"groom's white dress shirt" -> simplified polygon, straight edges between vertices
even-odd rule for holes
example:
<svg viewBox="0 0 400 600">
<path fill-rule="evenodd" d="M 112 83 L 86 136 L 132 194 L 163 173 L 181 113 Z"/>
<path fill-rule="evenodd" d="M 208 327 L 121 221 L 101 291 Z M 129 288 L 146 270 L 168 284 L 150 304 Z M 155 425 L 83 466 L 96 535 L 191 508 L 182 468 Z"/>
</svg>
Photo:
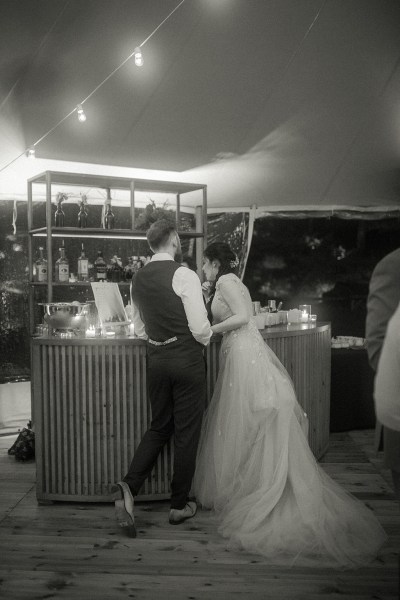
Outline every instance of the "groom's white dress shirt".
<svg viewBox="0 0 400 600">
<path fill-rule="evenodd" d="M 206 310 L 204 304 L 200 280 L 197 274 L 186 267 L 182 266 L 175 271 L 172 281 L 172 287 L 175 294 L 181 298 L 187 319 L 189 328 L 193 336 L 197 341 L 205 346 L 209 343 L 212 333 Z M 143 339 L 147 339 L 145 327 L 141 319 L 139 310 L 132 299 L 133 315 L 132 319 L 134 326 L 135 335 Z M 174 260 L 169 253 L 155 253 L 151 259 L 151 262 L 160 261 Z"/>
</svg>

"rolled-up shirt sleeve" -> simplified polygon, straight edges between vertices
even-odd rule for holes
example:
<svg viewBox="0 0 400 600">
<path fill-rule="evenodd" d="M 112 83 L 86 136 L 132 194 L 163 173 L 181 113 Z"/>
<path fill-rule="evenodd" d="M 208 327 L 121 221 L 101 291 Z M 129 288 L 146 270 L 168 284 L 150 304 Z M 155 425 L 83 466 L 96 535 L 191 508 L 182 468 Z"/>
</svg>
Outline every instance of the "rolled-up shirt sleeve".
<svg viewBox="0 0 400 600">
<path fill-rule="evenodd" d="M 141 318 L 140 312 L 138 307 L 134 300 L 134 296 L 132 288 L 132 283 L 131 285 L 130 294 L 131 298 L 132 312 L 132 322 L 134 326 L 134 334 L 138 337 L 147 341 L 148 337 L 146 333 L 144 324 Z"/>
<path fill-rule="evenodd" d="M 133 325 L 134 323 L 134 332 L 135 336 L 139 337 L 139 338 L 147 340 L 148 337 L 146 333 L 144 324 L 141 318 L 139 310 L 133 301 L 132 305 L 133 313 L 132 320 Z"/>
<path fill-rule="evenodd" d="M 195 339 L 204 346 L 208 345 L 212 335 L 212 331 L 204 303 L 200 279 L 196 273 L 185 267 L 181 267 L 176 270 L 173 278 L 172 285 L 174 291 L 182 300 L 190 331 Z"/>
</svg>

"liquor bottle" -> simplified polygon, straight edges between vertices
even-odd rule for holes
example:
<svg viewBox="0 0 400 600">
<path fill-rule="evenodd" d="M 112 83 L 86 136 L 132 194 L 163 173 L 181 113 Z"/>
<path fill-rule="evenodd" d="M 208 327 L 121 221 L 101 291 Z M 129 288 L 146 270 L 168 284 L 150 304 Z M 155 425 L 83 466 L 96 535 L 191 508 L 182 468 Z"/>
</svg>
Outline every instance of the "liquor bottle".
<svg viewBox="0 0 400 600">
<path fill-rule="evenodd" d="M 47 281 L 47 261 L 44 256 L 43 251 L 44 253 L 44 249 L 41 247 L 39 247 L 39 258 L 36 260 L 35 265 L 36 275 L 35 279 L 39 282 L 43 282 Z"/>
<path fill-rule="evenodd" d="M 107 265 L 103 257 L 102 252 L 103 251 L 99 250 L 98 255 L 94 263 L 95 273 L 95 280 L 98 281 L 106 281 L 107 273 Z"/>
<path fill-rule="evenodd" d="M 139 267 L 139 256 L 136 256 L 136 255 L 132 257 L 133 259 L 133 263 L 134 273 L 136 273 L 138 271 Z"/>
<path fill-rule="evenodd" d="M 87 227 L 87 223 L 88 213 L 85 206 L 84 201 L 80 201 L 80 209 L 78 215 L 78 227 L 82 228 L 86 228 Z"/>
<path fill-rule="evenodd" d="M 61 205 L 61 201 L 60 199 L 57 203 L 57 208 L 55 214 L 55 226 L 58 227 L 64 227 L 65 214 L 62 209 Z"/>
<path fill-rule="evenodd" d="M 89 260 L 88 265 L 88 277 L 89 281 L 95 281 L 96 279 L 95 265 Z"/>
<path fill-rule="evenodd" d="M 55 280 L 59 282 L 69 282 L 69 262 L 65 255 L 65 247 L 59 248 L 60 256 L 55 264 Z"/>
<path fill-rule="evenodd" d="M 109 281 L 116 282 L 123 280 L 124 272 L 122 266 L 122 262 L 118 255 L 114 255 L 107 266 L 107 278 Z"/>
<path fill-rule="evenodd" d="M 112 211 L 111 203 L 108 203 L 105 215 L 104 224 L 105 222 L 105 229 L 113 229 L 114 227 L 115 217 L 113 212 Z"/>
<path fill-rule="evenodd" d="M 78 259 L 78 269 L 77 267 L 78 275 L 78 281 L 88 281 L 89 277 L 89 262 L 88 258 L 86 258 L 84 250 L 84 246 L 82 242 L 82 248 L 80 257 Z"/>
<path fill-rule="evenodd" d="M 133 257 L 131 256 L 129 257 L 128 258 L 128 263 L 124 268 L 124 274 L 125 280 L 131 280 L 133 275 L 134 275 L 135 269 L 133 262 Z"/>
</svg>

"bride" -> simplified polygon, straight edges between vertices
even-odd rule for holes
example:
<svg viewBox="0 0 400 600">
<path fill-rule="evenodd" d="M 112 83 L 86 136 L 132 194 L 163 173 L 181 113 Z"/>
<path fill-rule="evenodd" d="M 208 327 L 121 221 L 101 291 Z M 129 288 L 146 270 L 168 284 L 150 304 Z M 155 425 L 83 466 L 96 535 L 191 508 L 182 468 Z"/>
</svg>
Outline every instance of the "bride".
<svg viewBox="0 0 400 600">
<path fill-rule="evenodd" d="M 213 396 L 204 419 L 193 486 L 193 493 L 204 508 L 214 509 L 220 521 L 219 532 L 229 540 L 229 547 L 265 555 L 272 564 L 356 567 L 373 559 L 386 539 L 386 534 L 371 511 L 332 480 L 316 462 L 307 442 L 307 418 L 297 402 L 292 382 L 284 367 L 262 338 L 252 317 L 252 305 L 248 290 L 233 272 L 237 264 L 237 258 L 226 243 L 212 243 L 205 249 L 203 271 L 211 284 L 213 332 L 223 334 L 220 356 L 220 369 Z"/>
</svg>

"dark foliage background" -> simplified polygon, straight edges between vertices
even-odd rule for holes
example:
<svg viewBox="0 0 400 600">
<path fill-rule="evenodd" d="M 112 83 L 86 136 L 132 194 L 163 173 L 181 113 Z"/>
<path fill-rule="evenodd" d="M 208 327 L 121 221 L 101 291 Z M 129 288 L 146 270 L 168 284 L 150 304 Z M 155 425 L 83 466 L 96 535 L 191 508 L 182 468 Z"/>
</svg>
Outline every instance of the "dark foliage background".
<svg viewBox="0 0 400 600">
<path fill-rule="evenodd" d="M 319 320 L 332 322 L 332 335 L 352 335 L 365 337 L 366 302 L 370 277 L 377 262 L 388 253 L 400 246 L 400 220 L 396 218 L 371 220 L 345 219 L 335 216 L 323 218 L 265 218 L 256 220 L 244 281 L 249 288 L 253 299 L 265 304 L 268 298 L 283 302 L 283 309 L 295 308 L 300 304 L 312 304 L 312 313 L 317 314 Z"/>
</svg>

